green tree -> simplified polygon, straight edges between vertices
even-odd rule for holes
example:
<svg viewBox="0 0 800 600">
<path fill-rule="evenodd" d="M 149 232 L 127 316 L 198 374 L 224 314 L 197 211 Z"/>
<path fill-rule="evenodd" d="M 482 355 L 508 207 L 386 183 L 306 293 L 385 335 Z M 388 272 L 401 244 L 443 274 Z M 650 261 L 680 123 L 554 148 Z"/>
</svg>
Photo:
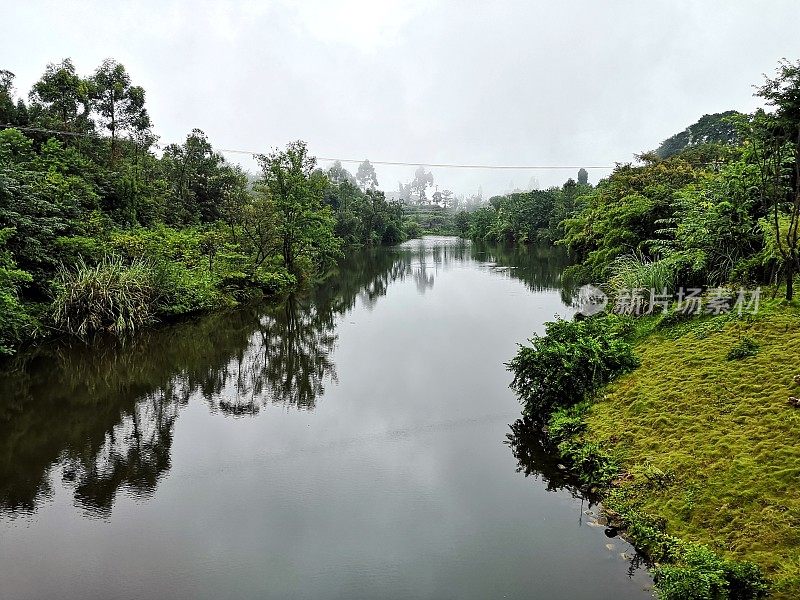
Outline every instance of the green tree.
<svg viewBox="0 0 800 600">
<path fill-rule="evenodd" d="M 334 220 L 331 210 L 322 202 L 327 179 L 323 173 L 315 170 L 316 160 L 308 154 L 305 142 L 297 141 L 289 144 L 285 150 L 278 150 L 257 157 L 262 169 L 262 178 L 259 193 L 265 194 L 274 208 L 276 229 L 285 268 L 291 273 L 305 275 L 315 267 L 319 269 L 327 267 L 339 252 L 340 241 L 334 236 Z M 313 261 L 317 264 L 306 264 Z"/>
<path fill-rule="evenodd" d="M 582 168 L 578 170 L 577 181 L 579 185 L 587 185 L 588 183 L 588 171 L 584 168 Z"/>
<path fill-rule="evenodd" d="M 247 177 L 239 167 L 228 164 L 222 156 L 214 150 L 203 131 L 194 128 L 182 145 L 172 144 L 165 148 L 161 164 L 170 189 L 166 218 L 168 222 L 175 224 L 196 223 L 210 223 L 220 219 L 225 208 L 233 198 L 241 197 L 247 185 Z"/>
<path fill-rule="evenodd" d="M 419 166 L 416 170 L 414 179 L 411 183 L 411 190 L 416 196 L 417 202 L 420 204 L 427 204 L 427 198 L 426 191 L 428 187 L 433 185 L 433 177 L 432 173 L 428 172 L 423 166 Z"/>
<path fill-rule="evenodd" d="M 32 326 L 32 320 L 27 313 L 19 298 L 19 291 L 22 285 L 29 284 L 32 280 L 30 274 L 18 269 L 11 254 L 5 247 L 7 240 L 14 234 L 14 230 L 9 228 L 0 229 L 0 355 L 12 354 L 15 348 L 26 336 L 24 331 Z"/>
<path fill-rule="evenodd" d="M 13 82 L 15 75 L 8 70 L 0 69 L 0 125 L 11 124 L 16 124 L 16 108 L 13 99 Z"/>
<path fill-rule="evenodd" d="M 781 61 L 774 78 L 768 78 L 756 93 L 775 111 L 770 114 L 760 110 L 752 117 L 750 131 L 752 142 L 751 149 L 761 172 L 761 188 L 764 205 L 770 210 L 770 224 L 774 240 L 775 254 L 780 257 L 786 285 L 786 299 L 792 301 L 794 293 L 794 278 L 800 269 L 800 62 Z"/>
<path fill-rule="evenodd" d="M 356 175 L 356 180 L 361 188 L 362 190 L 375 189 L 378 185 L 377 175 L 373 166 L 369 160 L 364 160 L 359 166 Z"/>
<path fill-rule="evenodd" d="M 119 133 L 126 132 L 135 132 L 140 133 L 150 128 L 151 122 L 144 105 L 145 101 L 145 93 L 142 87 L 131 85 L 130 77 L 123 65 L 112 59 L 106 59 L 89 80 L 89 92 L 93 103 L 93 107 L 99 116 L 101 124 L 111 133 L 111 157 L 113 162 L 116 157 L 116 144 Z"/>
<path fill-rule="evenodd" d="M 470 226 L 470 222 L 469 213 L 464 210 L 460 210 L 456 215 L 455 220 L 456 226 L 461 236 L 462 237 L 466 237 Z"/>
<path fill-rule="evenodd" d="M 740 142 L 740 134 L 735 121 L 744 115 L 732 110 L 721 113 L 709 114 L 702 116 L 698 121 L 681 132 L 672 136 L 663 142 L 655 152 L 659 158 L 668 158 L 688 148 L 706 144 L 728 144 L 735 145 Z"/>
<path fill-rule="evenodd" d="M 76 73 L 72 60 L 68 58 L 59 63 L 50 63 L 39 81 L 34 84 L 30 93 L 30 98 L 37 117 L 37 124 L 47 128 L 83 133 L 94 130 L 93 124 L 89 119 L 91 108 L 88 83 Z"/>
</svg>

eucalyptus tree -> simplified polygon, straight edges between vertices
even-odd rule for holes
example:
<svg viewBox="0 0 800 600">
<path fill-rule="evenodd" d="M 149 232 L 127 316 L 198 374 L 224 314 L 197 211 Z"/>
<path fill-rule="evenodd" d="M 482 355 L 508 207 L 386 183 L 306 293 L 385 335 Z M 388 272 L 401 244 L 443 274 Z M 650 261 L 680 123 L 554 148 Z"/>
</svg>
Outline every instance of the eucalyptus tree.
<svg viewBox="0 0 800 600">
<path fill-rule="evenodd" d="M 433 177 L 432 173 L 426 170 L 423 166 L 419 166 L 416 170 L 414 179 L 411 183 L 411 188 L 417 198 L 418 203 L 423 204 L 427 203 L 427 198 L 426 191 L 428 187 L 433 185 Z"/>
<path fill-rule="evenodd" d="M 13 98 L 13 82 L 15 75 L 8 70 L 0 69 L 0 125 L 9 124 L 15 124 L 16 110 Z"/>
<path fill-rule="evenodd" d="M 328 181 L 325 174 L 315 169 L 316 159 L 309 155 L 305 141 L 296 141 L 289 144 L 285 150 L 277 150 L 257 157 L 262 169 L 262 177 L 258 192 L 266 197 L 274 211 L 276 233 L 279 240 L 285 268 L 291 273 L 302 275 L 330 265 L 339 252 L 340 240 L 333 235 L 335 221 L 330 207 L 323 204 L 323 197 Z M 309 264 L 312 256 L 319 264 L 315 265 Z"/>
<path fill-rule="evenodd" d="M 364 191 L 377 188 L 378 184 L 377 176 L 374 168 L 369 160 L 364 160 L 359 166 L 356 175 L 356 179 L 359 185 Z"/>
<path fill-rule="evenodd" d="M 89 80 L 89 91 L 93 104 L 94 111 L 98 114 L 101 123 L 111 134 L 111 158 L 113 163 L 116 156 L 118 134 L 123 132 L 140 133 L 151 127 L 151 122 L 145 107 L 145 93 L 142 87 L 132 85 L 130 77 L 123 65 L 112 59 L 106 59 Z"/>
</svg>

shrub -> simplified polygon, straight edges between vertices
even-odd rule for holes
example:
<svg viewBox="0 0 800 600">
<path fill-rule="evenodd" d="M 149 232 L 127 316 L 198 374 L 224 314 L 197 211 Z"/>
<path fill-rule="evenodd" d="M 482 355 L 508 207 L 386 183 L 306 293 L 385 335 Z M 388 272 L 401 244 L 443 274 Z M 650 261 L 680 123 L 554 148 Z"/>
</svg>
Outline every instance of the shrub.
<svg viewBox="0 0 800 600">
<path fill-rule="evenodd" d="M 572 438 L 583 432 L 586 426 L 584 419 L 589 406 L 587 402 L 583 402 L 571 407 L 561 408 L 555 411 L 550 418 L 547 425 L 547 436 L 548 440 L 555 444 Z"/>
<path fill-rule="evenodd" d="M 0 229 L 0 355 L 12 354 L 15 348 L 26 336 L 26 331 L 31 327 L 33 322 L 19 298 L 18 292 L 21 285 L 32 282 L 32 277 L 27 272 L 17 269 L 10 252 L 3 250 L 6 241 L 15 231 L 10 228 Z"/>
<path fill-rule="evenodd" d="M 152 278 L 152 283 L 157 293 L 156 300 L 156 313 L 168 316 L 177 316 L 199 311 L 212 309 L 223 305 L 232 303 L 219 291 L 216 279 L 213 274 L 203 267 L 192 269 L 182 263 L 161 260 L 149 262 Z"/>
<path fill-rule="evenodd" d="M 256 282 L 261 290 L 269 294 L 280 294 L 285 292 L 293 287 L 297 284 L 297 278 L 291 274 L 284 268 L 281 267 L 274 270 L 259 270 L 256 274 Z"/>
<path fill-rule="evenodd" d="M 691 543 L 675 542 L 678 555 L 676 564 L 658 566 L 654 571 L 654 583 L 660 600 L 748 600 L 766 597 L 768 589 L 767 583 L 758 567 L 749 562 L 734 562 L 721 557 L 705 546 Z"/>
<path fill-rule="evenodd" d="M 0 280 L 0 356 L 13 354 L 16 348 L 24 339 L 28 337 L 27 332 L 33 329 L 33 320 L 25 309 L 24 305 L 20 302 L 14 287 L 6 286 Z M 2 278 L 2 269 L 0 269 L 0 278 Z"/>
<path fill-rule="evenodd" d="M 413 239 L 420 238 L 423 232 L 420 223 L 414 220 L 408 220 L 403 224 L 404 234 L 406 238 Z"/>
<path fill-rule="evenodd" d="M 599 387 L 617 376 L 638 366 L 638 361 L 630 344 L 622 338 L 622 321 L 614 315 L 604 315 L 578 321 L 557 320 L 546 324 L 546 335 L 532 338 L 529 346 L 521 346 L 517 354 L 508 365 L 514 376 L 511 386 L 520 397 L 525 413 L 544 423 L 555 409 L 576 404 L 584 400 Z"/>
</svg>

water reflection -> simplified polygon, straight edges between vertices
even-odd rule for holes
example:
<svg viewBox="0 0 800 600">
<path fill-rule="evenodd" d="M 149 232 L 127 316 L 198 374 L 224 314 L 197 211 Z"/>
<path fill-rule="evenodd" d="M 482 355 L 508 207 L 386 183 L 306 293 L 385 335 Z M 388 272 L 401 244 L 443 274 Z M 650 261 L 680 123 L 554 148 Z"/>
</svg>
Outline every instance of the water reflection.
<svg viewBox="0 0 800 600">
<path fill-rule="evenodd" d="M 505 442 L 510 448 L 517 462 L 517 472 L 523 473 L 525 477 L 531 476 L 542 481 L 548 491 L 565 491 L 576 498 L 586 498 L 591 508 L 595 503 L 595 499 L 580 487 L 578 480 L 570 475 L 552 452 L 548 452 L 544 445 L 540 430 L 528 417 L 523 417 L 510 425 L 511 433 L 507 434 L 507 438 Z"/>
<path fill-rule="evenodd" d="M 550 289 L 560 290 L 562 302 L 571 305 L 577 289 L 574 284 L 563 276 L 564 269 L 569 265 L 567 254 L 563 249 L 549 246 L 536 246 L 532 247 L 516 246 L 492 246 L 484 244 L 473 244 L 471 248 L 471 256 L 476 260 L 493 265 L 495 269 L 509 277 L 522 280 L 532 292 L 537 292 Z"/>
<path fill-rule="evenodd" d="M 228 417 L 253 417 L 272 404 L 308 411 L 313 410 L 329 385 L 337 381 L 335 358 L 338 322 L 359 303 L 371 311 L 395 281 L 412 280 L 419 295 L 432 289 L 438 274 L 465 263 L 476 263 L 502 276 L 520 279 L 532 290 L 558 288 L 567 293 L 560 278 L 563 256 L 553 249 L 503 249 L 480 246 L 444 237 L 410 242 L 393 249 L 360 252 L 347 259 L 333 275 L 308 294 L 291 296 L 282 304 L 253 306 L 208 316 L 155 331 L 149 331 L 123 343 L 111 340 L 90 346 L 49 344 L 14 360 L 0 375 L 0 517 L 32 512 L 59 487 L 70 490 L 76 504 L 91 515 L 108 515 L 120 490 L 140 498 L 151 496 L 169 468 L 173 437 L 182 407 L 195 398 L 205 403 L 213 413 Z"/>
<path fill-rule="evenodd" d="M 602 520 L 599 524 L 592 516 L 601 513 L 597 496 L 580 483 L 559 461 L 558 457 L 545 447 L 540 426 L 528 417 L 524 416 L 510 425 L 511 433 L 507 434 L 506 442 L 517 461 L 517 471 L 527 477 L 531 476 L 543 482 L 548 492 L 567 492 L 574 498 L 582 499 L 578 518 L 581 523 L 587 522 L 594 526 L 603 527 L 606 538 L 617 538 L 618 529 Z M 629 552 L 622 553 L 628 563 L 627 574 L 629 578 L 635 577 L 639 571 L 652 566 L 645 556 L 626 543 Z"/>
</svg>

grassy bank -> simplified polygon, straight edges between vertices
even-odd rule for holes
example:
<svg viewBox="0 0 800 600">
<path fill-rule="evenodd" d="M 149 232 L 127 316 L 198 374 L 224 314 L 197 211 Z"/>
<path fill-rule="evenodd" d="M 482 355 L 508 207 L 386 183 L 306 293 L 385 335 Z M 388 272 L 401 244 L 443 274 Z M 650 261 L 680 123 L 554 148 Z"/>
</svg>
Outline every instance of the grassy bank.
<svg viewBox="0 0 800 600">
<path fill-rule="evenodd" d="M 758 315 L 705 317 L 683 321 L 672 316 L 641 319 L 602 317 L 583 322 L 559 322 L 549 325 L 546 336 L 533 339 L 530 347 L 523 347 L 510 365 L 515 374 L 513 387 L 521 396 L 527 415 L 540 424 L 547 444 L 561 456 L 584 485 L 600 493 L 613 523 L 625 529 L 633 542 L 653 560 L 657 594 L 661 599 L 758 598 L 769 588 L 770 597 L 785 599 L 800 597 L 800 495 L 796 492 L 800 477 L 800 412 L 788 399 L 800 393 L 800 364 L 796 349 L 800 343 L 800 307 L 777 301 L 762 308 Z"/>
<path fill-rule="evenodd" d="M 725 558 L 750 561 L 761 567 L 773 583 L 772 596 L 783 599 L 800 597 L 800 455 L 800 412 L 787 401 L 800 390 L 794 379 L 800 372 L 800 308 L 783 304 L 767 307 L 760 315 L 746 319 L 708 318 L 664 328 L 655 326 L 634 344 L 641 366 L 610 384 L 586 412 L 583 439 L 602 447 L 622 469 L 610 503 L 620 510 L 647 515 L 668 534 L 687 541 L 701 543 Z"/>
</svg>

